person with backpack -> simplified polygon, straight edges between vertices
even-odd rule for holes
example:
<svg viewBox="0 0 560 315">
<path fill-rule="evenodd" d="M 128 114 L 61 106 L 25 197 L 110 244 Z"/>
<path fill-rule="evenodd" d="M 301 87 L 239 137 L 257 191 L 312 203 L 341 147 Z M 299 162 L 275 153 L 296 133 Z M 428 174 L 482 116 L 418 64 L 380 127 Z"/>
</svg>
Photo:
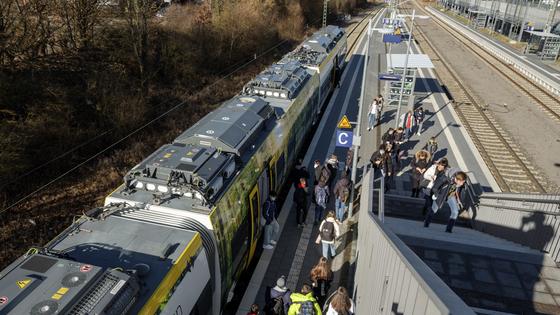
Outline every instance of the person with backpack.
<svg viewBox="0 0 560 315">
<path fill-rule="evenodd" d="M 285 315 L 287 310 L 289 309 L 292 302 L 290 297 L 292 293 L 286 286 L 286 281 L 285 276 L 281 276 L 281 277 L 277 279 L 276 284 L 273 288 L 267 287 L 270 289 L 267 293 L 265 297 L 266 305 L 264 310 L 266 315 Z"/>
<path fill-rule="evenodd" d="M 329 192 L 326 182 L 321 181 L 315 186 L 314 191 L 315 201 L 316 207 L 315 205 L 314 225 L 318 224 L 322 218 L 328 202 Z"/>
<path fill-rule="evenodd" d="M 335 201 L 335 205 L 336 217 L 339 222 L 342 222 L 345 214 L 346 208 L 350 193 L 350 182 L 347 177 L 347 176 L 344 172 L 339 180 L 336 184 L 333 192 L 336 198 Z"/>
<path fill-rule="evenodd" d="M 265 222 L 264 232 L 264 236 L 263 249 L 272 249 L 275 244 L 278 237 L 279 231 L 279 225 L 276 218 L 277 216 L 276 193 L 272 190 L 264 204 L 263 210 L 263 215 Z"/>
<path fill-rule="evenodd" d="M 306 178 L 300 178 L 299 183 L 296 188 L 293 196 L 293 200 L 296 207 L 296 219 L 298 227 L 304 227 L 307 216 L 308 210 L 308 190 Z"/>
<path fill-rule="evenodd" d="M 320 306 L 314 297 L 311 286 L 308 284 L 303 284 L 300 293 L 292 293 L 290 296 L 292 303 L 288 311 L 288 315 L 322 315 L 322 311 Z"/>
<path fill-rule="evenodd" d="M 325 219 L 321 223 L 319 227 L 319 234 L 318 239 L 322 245 L 322 255 L 328 259 L 332 257 L 336 256 L 336 252 L 334 243 L 336 239 L 340 236 L 340 231 L 338 223 L 336 222 L 335 215 L 333 211 L 329 211 Z"/>
<path fill-rule="evenodd" d="M 434 201 L 432 205 L 431 211 L 429 210 L 424 223 L 424 227 L 428 227 L 434 214 L 441 208 L 446 201 L 451 211 L 449 220 L 445 232 L 451 233 L 459 212 L 462 207 L 462 191 L 465 186 L 465 184 L 467 177 L 466 173 L 459 171 L 453 175 L 451 179 L 443 172 L 439 174 L 434 183 L 432 200 Z"/>
<path fill-rule="evenodd" d="M 350 315 L 354 314 L 354 307 L 355 309 L 354 303 L 350 298 L 347 291 L 344 287 L 340 286 L 335 293 L 332 298 L 330 302 L 327 310 L 326 315 Z"/>
<path fill-rule="evenodd" d="M 426 216 L 428 209 L 432 207 L 433 200 L 432 199 L 433 194 L 432 190 L 435 181 L 438 176 L 445 176 L 446 171 L 449 167 L 449 164 L 447 158 L 442 158 L 436 162 L 425 171 L 423 175 L 424 180 L 422 181 L 420 185 L 424 191 L 424 197 L 425 201 L 422 212 Z"/>
<path fill-rule="evenodd" d="M 312 283 L 314 294 L 319 304 L 319 305 L 323 305 L 327 297 L 330 286 L 333 279 L 333 274 L 331 269 L 329 266 L 327 258 L 321 257 L 316 265 L 312 269 L 310 273 L 310 278 Z"/>
<path fill-rule="evenodd" d="M 382 95 L 380 93 L 377 98 L 378 102 L 378 107 L 377 120 L 377 124 L 381 123 L 380 122 L 381 116 L 383 111 L 384 103 L 384 99 Z"/>
</svg>

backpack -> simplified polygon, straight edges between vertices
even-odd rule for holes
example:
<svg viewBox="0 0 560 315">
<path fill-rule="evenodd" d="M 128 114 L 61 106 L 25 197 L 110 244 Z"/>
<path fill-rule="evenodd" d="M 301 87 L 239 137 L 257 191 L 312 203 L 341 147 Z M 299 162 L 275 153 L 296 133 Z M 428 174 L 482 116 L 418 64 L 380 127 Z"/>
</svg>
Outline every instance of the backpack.
<svg viewBox="0 0 560 315">
<path fill-rule="evenodd" d="M 330 179 L 331 175 L 331 171 L 328 167 L 324 166 L 323 166 L 321 170 L 321 171 L 319 179 L 319 183 L 320 182 L 328 183 Z"/>
<path fill-rule="evenodd" d="M 300 315 L 315 315 L 314 305 L 312 301 L 304 301 L 300 302 L 294 302 L 300 304 L 300 306 L 299 310 L 297 314 Z"/>
<path fill-rule="evenodd" d="M 285 315 L 283 296 L 279 296 L 277 297 L 269 300 L 269 301 L 265 307 L 265 314 L 272 315 Z"/>
<path fill-rule="evenodd" d="M 329 242 L 334 240 L 335 236 L 335 229 L 334 224 L 333 222 L 325 221 L 322 226 L 322 228 L 320 232 L 321 238 L 322 240 L 327 241 Z"/>
<path fill-rule="evenodd" d="M 318 190 L 317 189 L 316 203 L 321 206 L 326 206 L 327 202 L 327 196 L 326 187 L 321 188 L 320 186 Z"/>
</svg>

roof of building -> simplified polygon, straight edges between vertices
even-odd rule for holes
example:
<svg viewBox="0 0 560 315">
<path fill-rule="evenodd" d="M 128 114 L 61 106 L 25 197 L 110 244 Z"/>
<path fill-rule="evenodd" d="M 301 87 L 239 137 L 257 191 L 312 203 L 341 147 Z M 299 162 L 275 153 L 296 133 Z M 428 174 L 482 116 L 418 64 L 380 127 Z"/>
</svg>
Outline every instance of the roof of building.
<svg viewBox="0 0 560 315">
<path fill-rule="evenodd" d="M 434 66 L 430 59 L 428 55 L 424 54 L 409 54 L 407 62 L 407 68 L 434 68 Z M 404 68 L 406 58 L 406 54 L 387 54 L 387 68 Z"/>
</svg>

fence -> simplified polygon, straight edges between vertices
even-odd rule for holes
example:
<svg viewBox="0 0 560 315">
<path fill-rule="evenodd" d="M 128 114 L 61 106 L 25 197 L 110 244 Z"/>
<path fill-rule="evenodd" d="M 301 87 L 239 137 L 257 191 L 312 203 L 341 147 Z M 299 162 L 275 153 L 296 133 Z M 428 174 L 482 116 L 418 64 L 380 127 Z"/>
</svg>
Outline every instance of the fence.
<svg viewBox="0 0 560 315">
<path fill-rule="evenodd" d="M 560 194 L 525 194 L 503 193 L 485 193 L 480 196 L 480 202 L 473 219 L 475 229 L 508 240 L 548 253 L 555 262 L 560 263 Z"/>
<path fill-rule="evenodd" d="M 475 314 L 428 266 L 392 232 L 383 226 L 383 183 L 378 179 L 375 183 L 381 184 L 379 189 L 374 188 L 373 170 L 364 175 L 362 182 L 358 230 L 356 271 L 354 285 L 354 296 L 356 303 L 355 313 L 362 314 Z M 372 211 L 374 207 L 378 207 L 379 219 Z M 376 204 L 374 204 L 374 194 L 380 195 Z"/>
</svg>

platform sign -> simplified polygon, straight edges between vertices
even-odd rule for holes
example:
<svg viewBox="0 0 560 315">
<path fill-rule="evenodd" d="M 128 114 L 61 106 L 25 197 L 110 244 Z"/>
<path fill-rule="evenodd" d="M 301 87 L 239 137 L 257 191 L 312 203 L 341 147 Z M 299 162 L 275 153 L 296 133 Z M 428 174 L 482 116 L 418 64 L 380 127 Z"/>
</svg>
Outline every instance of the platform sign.
<svg viewBox="0 0 560 315">
<path fill-rule="evenodd" d="M 348 148 L 352 147 L 353 137 L 353 132 L 351 131 L 341 130 L 337 130 L 336 135 L 336 146 L 339 147 L 344 147 Z"/>
<path fill-rule="evenodd" d="M 337 126 L 337 128 L 342 129 L 352 129 L 352 126 L 346 115 L 343 115 L 342 119 L 340 121 Z"/>
<path fill-rule="evenodd" d="M 379 80 L 392 81 L 400 81 L 402 80 L 402 76 L 398 74 L 384 73 L 380 73 L 378 74 L 378 78 Z"/>
<path fill-rule="evenodd" d="M 399 19 L 383 18 L 382 23 L 383 21 L 383 25 L 387 25 L 400 26 L 402 25 L 402 21 L 403 20 Z"/>
</svg>

